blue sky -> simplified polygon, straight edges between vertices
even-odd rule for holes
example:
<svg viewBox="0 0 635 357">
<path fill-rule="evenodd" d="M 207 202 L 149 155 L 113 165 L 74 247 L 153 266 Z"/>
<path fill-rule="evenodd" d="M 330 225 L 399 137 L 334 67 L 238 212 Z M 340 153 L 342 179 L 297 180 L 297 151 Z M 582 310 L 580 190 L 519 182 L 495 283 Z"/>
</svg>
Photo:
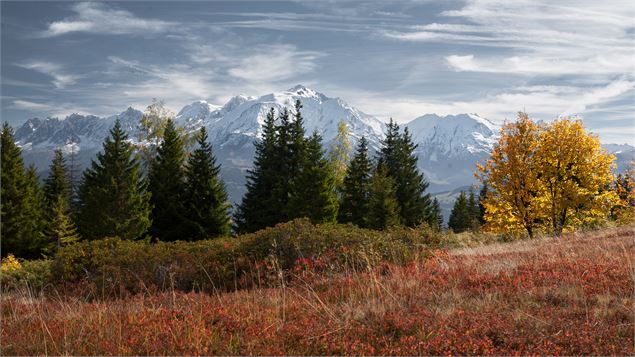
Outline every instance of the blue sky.
<svg viewBox="0 0 635 357">
<path fill-rule="evenodd" d="M 174 112 L 194 100 L 204 99 L 220 105 L 235 94 L 258 95 L 279 91 L 300 83 L 347 102 L 381 119 L 393 117 L 402 123 L 427 113 L 450 114 L 473 112 L 498 122 L 514 118 L 517 111 L 525 110 L 534 118 L 547 120 L 566 115 L 577 115 L 606 142 L 635 143 L 635 5 L 629 1 L 509 1 L 497 0 L 372 2 L 319 0 L 282 2 L 215 1 L 201 2 L 1 2 L 1 118 L 17 125 L 33 116 L 64 116 L 74 112 L 110 116 L 130 106 L 143 110 L 154 98 L 163 99 Z"/>
</svg>

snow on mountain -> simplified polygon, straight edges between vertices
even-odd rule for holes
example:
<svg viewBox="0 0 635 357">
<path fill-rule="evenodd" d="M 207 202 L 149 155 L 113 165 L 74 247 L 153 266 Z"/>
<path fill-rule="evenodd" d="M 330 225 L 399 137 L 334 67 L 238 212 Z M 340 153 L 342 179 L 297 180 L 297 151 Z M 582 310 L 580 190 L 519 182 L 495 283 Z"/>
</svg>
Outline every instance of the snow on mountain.
<svg viewBox="0 0 635 357">
<path fill-rule="evenodd" d="M 222 166 L 222 176 L 226 183 L 231 202 L 239 202 L 244 192 L 246 170 L 251 166 L 254 153 L 254 140 L 260 136 L 267 112 L 273 107 L 277 114 L 286 107 L 293 115 L 295 100 L 301 100 L 307 136 L 316 131 L 321 134 L 326 148 L 337 134 L 337 124 L 342 119 L 348 124 L 354 145 L 363 135 L 369 140 L 372 149 L 377 150 L 384 135 L 385 123 L 349 105 L 340 98 L 332 98 L 302 85 L 298 85 L 285 91 L 267 94 L 259 97 L 236 95 L 221 107 L 202 100 L 196 101 L 182 108 L 176 116 L 177 123 L 186 127 L 188 131 L 198 130 L 202 126 L 206 127 L 218 161 Z M 475 114 L 465 114 L 442 116 L 427 114 L 402 125 L 408 128 L 418 148 L 419 165 L 430 183 L 429 192 L 449 196 L 455 195 L 457 188 L 474 185 L 475 164 L 486 159 L 498 138 L 500 126 Z M 101 148 L 104 139 L 117 118 L 121 120 L 123 126 L 129 133 L 131 140 L 136 140 L 138 133 L 138 125 L 142 112 L 131 107 L 119 114 L 104 118 L 90 115 L 73 114 L 65 118 L 30 119 L 15 131 L 15 137 L 22 149 L 26 164 L 34 164 L 42 175 L 47 170 L 53 155 L 53 148 L 60 147 L 67 152 L 73 151 L 78 154 L 78 161 L 86 167 Z M 604 146 L 611 152 L 616 152 L 619 171 L 635 158 L 635 148 L 629 145 L 618 145 L 611 144 Z"/>
<path fill-rule="evenodd" d="M 418 146 L 416 152 L 419 158 L 419 166 L 424 172 L 430 183 L 430 192 L 437 192 L 451 190 L 457 187 L 470 185 L 474 183 L 475 179 L 473 175 L 475 168 L 475 163 L 485 161 L 497 141 L 500 127 L 490 121 L 475 114 L 465 114 L 442 116 L 434 114 L 427 114 L 413 120 L 405 125 L 411 133 L 414 141 Z"/>
</svg>

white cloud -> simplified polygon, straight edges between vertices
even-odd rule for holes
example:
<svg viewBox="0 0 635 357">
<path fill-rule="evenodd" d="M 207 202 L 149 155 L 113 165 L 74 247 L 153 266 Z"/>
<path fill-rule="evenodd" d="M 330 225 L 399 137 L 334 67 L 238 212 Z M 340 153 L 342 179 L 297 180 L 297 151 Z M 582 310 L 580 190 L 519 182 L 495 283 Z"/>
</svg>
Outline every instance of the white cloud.
<svg viewBox="0 0 635 357">
<path fill-rule="evenodd" d="M 13 107 L 19 109 L 29 110 L 33 111 L 37 110 L 38 111 L 46 111 L 51 110 L 51 106 L 47 104 L 33 102 L 25 100 L 13 100 Z"/>
<path fill-rule="evenodd" d="M 624 1 L 612 2 L 582 1 L 564 0 L 556 3 L 546 0 L 531 1 L 527 0 L 510 1 L 495 0 L 468 0 L 462 9 L 442 12 L 441 16 L 452 18 L 452 23 L 432 23 L 414 26 L 408 31 L 392 31 L 383 33 L 387 37 L 404 41 L 441 42 L 448 44 L 493 47 L 502 49 L 497 53 L 481 58 L 472 54 L 456 54 L 446 57 L 448 64 L 458 71 L 468 71 L 549 75 L 574 74 L 578 75 L 593 74 L 625 74 L 634 72 L 632 31 L 634 27 L 635 7 L 629 2 Z M 465 23 L 460 24 L 454 23 L 457 19 Z"/>
<path fill-rule="evenodd" d="M 178 29 L 175 23 L 156 19 L 146 19 L 138 17 L 128 11 L 110 8 L 102 4 L 91 2 L 75 4 L 72 8 L 76 15 L 70 18 L 50 23 L 47 29 L 41 35 L 45 37 L 50 37 L 62 35 L 75 32 L 86 32 L 102 34 L 115 34 L 162 33 Z"/>
<path fill-rule="evenodd" d="M 32 61 L 21 64 L 17 64 L 17 66 L 28 69 L 33 70 L 38 72 L 49 76 L 53 78 L 52 82 L 56 88 L 64 88 L 75 83 L 81 76 L 65 73 L 61 66 L 57 64 L 49 62 L 41 61 Z"/>
<path fill-rule="evenodd" d="M 311 72 L 316 68 L 315 61 L 320 55 L 319 53 L 310 51 L 298 51 L 296 47 L 292 45 L 270 45 L 268 46 L 262 46 L 253 54 L 243 59 L 238 66 L 229 69 L 228 73 L 234 77 L 254 82 L 277 81 L 284 80 L 294 76 Z"/>
<path fill-rule="evenodd" d="M 399 98 L 386 97 L 381 93 L 366 93 L 358 91 L 343 95 L 354 105 L 366 112 L 384 119 L 392 117 L 399 122 L 404 123 L 424 114 L 433 113 L 444 115 L 467 113 L 476 113 L 498 123 L 508 119 L 514 119 L 518 111 L 525 111 L 541 119 L 547 120 L 562 116 L 574 115 L 579 114 L 583 116 L 588 109 L 594 106 L 599 105 L 610 99 L 627 95 L 635 90 L 635 81 L 623 78 L 613 81 L 607 85 L 588 88 L 582 88 L 570 86 L 532 86 L 516 87 L 504 90 L 498 93 L 470 100 L 443 100 L 421 97 L 404 96 Z"/>
</svg>

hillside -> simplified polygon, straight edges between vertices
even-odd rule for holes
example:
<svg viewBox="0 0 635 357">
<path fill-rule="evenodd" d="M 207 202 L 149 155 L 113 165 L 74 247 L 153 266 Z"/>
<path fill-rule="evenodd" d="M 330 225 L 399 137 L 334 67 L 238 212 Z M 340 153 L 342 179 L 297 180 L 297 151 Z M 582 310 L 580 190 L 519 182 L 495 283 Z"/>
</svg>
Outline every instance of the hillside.
<svg viewBox="0 0 635 357">
<path fill-rule="evenodd" d="M 321 274 L 308 262 L 291 271 L 294 277 L 289 285 L 215 294 L 170 292 L 155 294 L 142 293 L 122 300 L 88 301 L 84 298 L 68 297 L 37 298 L 23 294 L 3 295 L 2 300 L 2 355 L 62 354 L 171 355 L 194 354 L 227 355 L 331 355 L 530 355 L 634 355 L 635 320 L 632 313 L 634 226 L 568 235 L 558 239 L 542 239 L 455 249 L 438 250 L 405 266 L 383 264 L 373 270 L 347 271 L 336 274 Z M 453 245 L 465 236 L 450 236 Z"/>
</svg>

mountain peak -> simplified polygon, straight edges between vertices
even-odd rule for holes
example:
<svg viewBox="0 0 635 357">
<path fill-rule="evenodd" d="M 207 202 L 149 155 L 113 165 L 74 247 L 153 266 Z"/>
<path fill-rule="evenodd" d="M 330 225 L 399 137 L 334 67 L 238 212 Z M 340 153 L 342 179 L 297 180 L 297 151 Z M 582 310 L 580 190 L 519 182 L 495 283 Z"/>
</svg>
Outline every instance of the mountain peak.
<svg viewBox="0 0 635 357">
<path fill-rule="evenodd" d="M 294 96 L 312 98 L 326 99 L 327 97 L 323 94 L 316 91 L 301 84 L 299 84 L 291 88 L 286 91 L 287 92 Z"/>
</svg>

